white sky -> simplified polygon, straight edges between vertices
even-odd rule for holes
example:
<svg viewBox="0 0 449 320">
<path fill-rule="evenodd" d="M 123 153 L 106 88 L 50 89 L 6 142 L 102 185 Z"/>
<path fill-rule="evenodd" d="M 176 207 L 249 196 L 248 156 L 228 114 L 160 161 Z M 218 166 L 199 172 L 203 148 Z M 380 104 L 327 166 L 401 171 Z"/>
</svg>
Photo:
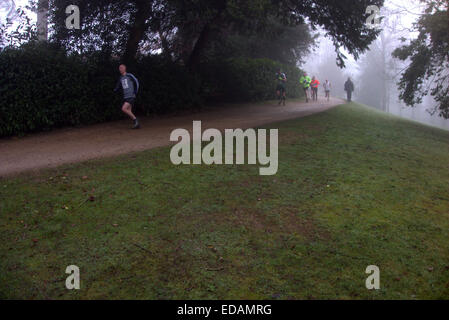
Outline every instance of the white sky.
<svg viewBox="0 0 449 320">
<path fill-rule="evenodd" d="M 12 2 L 15 4 L 15 8 L 23 7 L 27 5 L 28 4 L 28 0 L 0 0 L 0 22 L 2 23 L 6 23 L 6 17 L 7 13 L 5 10 L 10 8 L 9 3 Z M 31 12 L 27 12 L 29 17 L 31 18 L 32 22 L 35 22 L 37 18 L 36 15 Z"/>
</svg>

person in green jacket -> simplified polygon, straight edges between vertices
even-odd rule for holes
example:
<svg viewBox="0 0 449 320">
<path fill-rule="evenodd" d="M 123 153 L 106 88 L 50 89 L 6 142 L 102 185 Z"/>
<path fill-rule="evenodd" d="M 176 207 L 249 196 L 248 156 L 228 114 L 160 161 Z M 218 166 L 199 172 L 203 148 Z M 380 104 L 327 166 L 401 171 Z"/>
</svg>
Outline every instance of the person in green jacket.
<svg viewBox="0 0 449 320">
<path fill-rule="evenodd" d="M 300 83 L 303 87 L 305 94 L 306 98 L 306 102 L 308 102 L 309 98 L 309 91 L 310 85 L 312 80 L 311 79 L 307 74 L 305 71 L 304 74 L 300 79 Z"/>
</svg>

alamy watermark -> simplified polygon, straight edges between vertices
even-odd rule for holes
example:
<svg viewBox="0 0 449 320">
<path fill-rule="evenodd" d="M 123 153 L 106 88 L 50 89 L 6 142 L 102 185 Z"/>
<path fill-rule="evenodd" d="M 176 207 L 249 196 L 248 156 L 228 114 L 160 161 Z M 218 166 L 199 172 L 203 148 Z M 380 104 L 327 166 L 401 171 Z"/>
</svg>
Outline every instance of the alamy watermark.
<svg viewBox="0 0 449 320">
<path fill-rule="evenodd" d="M 74 289 L 79 290 L 80 288 L 80 270 L 78 266 L 74 265 L 71 265 L 66 267 L 65 273 L 70 275 L 66 278 L 66 288 L 70 290 Z"/>
<path fill-rule="evenodd" d="M 370 274 L 366 280 L 365 285 L 368 290 L 373 290 L 373 289 L 377 290 L 380 289 L 380 270 L 378 266 L 372 265 L 370 265 L 366 267 L 365 273 Z"/>
<path fill-rule="evenodd" d="M 381 18 L 385 18 L 380 16 L 381 11 L 379 7 L 375 5 L 371 5 L 367 7 L 365 13 L 370 15 L 368 17 L 366 20 L 366 24 L 368 27 L 373 29 L 381 26 Z"/>
<path fill-rule="evenodd" d="M 176 165 L 183 164 L 205 164 L 209 165 L 214 164 L 234 164 L 234 150 L 235 152 L 235 164 L 245 164 L 245 139 L 247 142 L 247 164 L 259 164 L 266 167 L 259 167 L 259 175 L 273 175 L 277 173 L 278 167 L 278 129 L 269 129 L 270 151 L 268 156 L 267 151 L 267 129 L 247 129 L 244 131 L 241 129 L 224 129 L 224 145 L 225 153 L 223 158 L 223 139 L 221 131 L 217 129 L 207 129 L 202 134 L 201 125 L 201 121 L 193 121 L 192 152 L 191 151 L 190 134 L 188 130 L 184 129 L 177 129 L 173 130 L 170 136 L 170 141 L 179 141 L 172 148 L 170 154 L 171 162 Z M 203 149 L 202 142 L 209 142 Z M 191 152 L 193 157 L 193 161 L 191 161 Z"/>
<path fill-rule="evenodd" d="M 80 11 L 78 5 L 70 5 L 66 7 L 65 13 L 69 15 L 66 19 L 65 23 L 67 29 L 80 29 Z M 370 15 L 366 18 L 366 25 L 370 28 L 377 28 L 381 26 L 381 19 L 386 18 L 380 15 L 382 10 L 376 5 L 370 5 L 366 8 L 365 13 Z M 15 8 L 13 0 L 0 0 L 0 8 L 6 7 L 7 8 L 11 8 L 11 7 Z"/>
<path fill-rule="evenodd" d="M 374 265 L 368 265 L 364 273 L 369 274 L 365 282 L 365 285 L 368 290 L 380 290 L 380 270 L 378 266 Z M 70 275 L 66 279 L 65 285 L 67 289 L 72 290 L 80 290 L 80 270 L 78 266 L 74 265 L 70 265 L 66 267 L 65 273 Z M 211 130 L 217 130 L 215 129 L 208 129 Z M 181 129 L 176 129 L 179 130 Z M 265 129 L 260 129 L 263 130 Z M 273 129 L 276 130 L 278 129 Z"/>
<path fill-rule="evenodd" d="M 65 13 L 70 15 L 65 20 L 67 30 L 68 29 L 80 29 L 80 11 L 78 6 L 76 5 L 70 5 L 66 7 Z"/>
</svg>

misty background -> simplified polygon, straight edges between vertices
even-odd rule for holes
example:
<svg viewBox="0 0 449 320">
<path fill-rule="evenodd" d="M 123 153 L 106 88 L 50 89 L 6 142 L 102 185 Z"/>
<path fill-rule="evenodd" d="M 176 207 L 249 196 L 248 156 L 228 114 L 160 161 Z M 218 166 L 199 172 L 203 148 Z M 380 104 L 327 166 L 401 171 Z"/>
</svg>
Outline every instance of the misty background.
<svg viewBox="0 0 449 320">
<path fill-rule="evenodd" d="M 385 17 L 381 23 L 382 32 L 364 55 L 357 61 L 343 50 L 342 51 L 348 58 L 345 68 L 341 69 L 336 65 L 336 56 L 335 49 L 331 41 L 324 36 L 324 32 L 318 30 L 317 46 L 307 58 L 302 66 L 311 76 L 316 76 L 322 84 L 327 79 L 331 82 L 332 88 L 331 95 L 338 97 L 345 98 L 344 83 L 350 76 L 356 86 L 353 95 L 353 100 L 395 115 L 444 129 L 449 130 L 449 119 L 445 119 L 439 116 L 435 110 L 436 102 L 430 95 L 425 97 L 422 103 L 413 107 L 406 106 L 399 98 L 399 93 L 397 85 L 402 72 L 408 64 L 392 57 L 392 52 L 402 43 L 401 38 L 409 39 L 417 35 L 409 31 L 426 6 L 417 0 L 385 0 L 385 6 L 381 8 L 381 16 Z M 323 90 L 321 86 L 319 94 L 323 96 Z"/>
</svg>

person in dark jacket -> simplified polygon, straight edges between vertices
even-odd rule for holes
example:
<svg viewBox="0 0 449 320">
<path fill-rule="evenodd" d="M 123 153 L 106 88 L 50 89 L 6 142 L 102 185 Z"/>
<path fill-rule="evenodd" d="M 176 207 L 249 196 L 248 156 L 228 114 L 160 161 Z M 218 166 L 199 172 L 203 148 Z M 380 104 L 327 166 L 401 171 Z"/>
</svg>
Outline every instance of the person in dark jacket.
<svg viewBox="0 0 449 320">
<path fill-rule="evenodd" d="M 140 125 L 138 120 L 131 110 L 134 105 L 137 93 L 139 89 L 139 83 L 136 77 L 130 73 L 126 72 L 126 64 L 120 64 L 119 71 L 121 75 L 117 82 L 114 92 L 117 92 L 121 87 L 123 94 L 123 100 L 122 111 L 126 114 L 133 120 L 134 124 L 133 129 L 139 129 Z"/>
<path fill-rule="evenodd" d="M 285 73 L 284 74 L 280 68 L 278 72 L 276 75 L 278 83 L 276 91 L 276 93 L 279 99 L 279 105 L 281 105 L 282 101 L 284 106 L 285 106 L 286 102 L 285 103 L 286 97 L 286 85 L 287 79 Z"/>
<path fill-rule="evenodd" d="M 354 90 L 354 85 L 350 78 L 348 76 L 348 80 L 345 82 L 344 87 L 345 92 L 346 90 L 347 96 L 347 101 L 350 102 L 351 102 L 352 97 L 352 93 Z"/>
</svg>

